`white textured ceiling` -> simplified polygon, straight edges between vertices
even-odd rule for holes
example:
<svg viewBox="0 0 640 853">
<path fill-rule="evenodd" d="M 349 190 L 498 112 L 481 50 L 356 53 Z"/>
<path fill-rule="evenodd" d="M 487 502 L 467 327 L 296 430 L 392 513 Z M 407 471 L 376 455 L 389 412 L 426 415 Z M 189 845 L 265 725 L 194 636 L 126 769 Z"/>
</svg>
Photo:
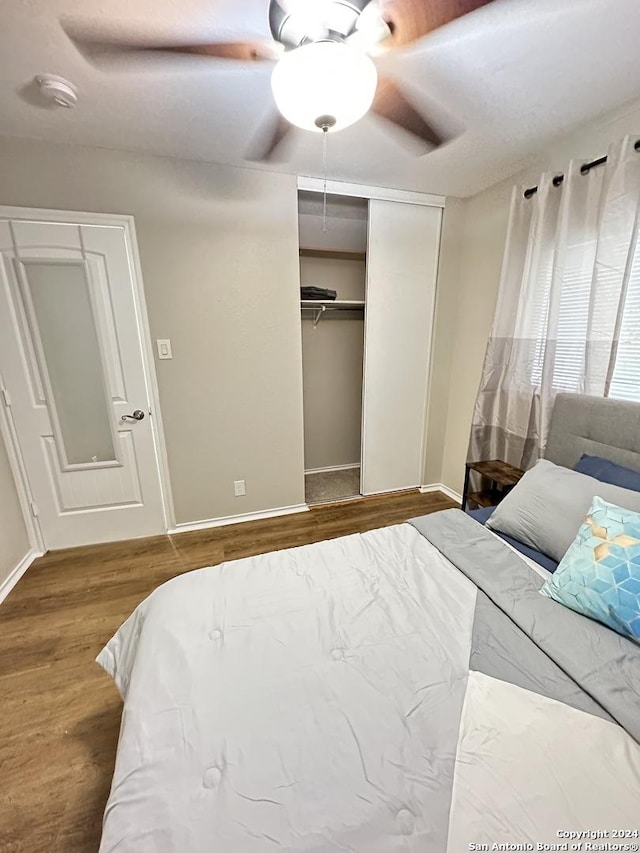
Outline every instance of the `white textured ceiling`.
<svg viewBox="0 0 640 853">
<path fill-rule="evenodd" d="M 370 116 L 329 139 L 329 178 L 460 196 L 470 195 L 520 170 L 548 140 L 640 96 L 640 0 L 496 0 L 491 4 L 427 37 L 409 51 L 387 55 L 382 66 L 405 84 L 416 105 L 442 105 L 463 121 L 467 131 L 447 147 L 419 158 L 401 142 L 401 136 Z M 57 19 L 64 14 L 182 38 L 210 36 L 214 40 L 269 36 L 266 0 L 0 0 L 0 133 L 59 142 L 138 151 L 245 166 L 242 154 L 271 107 L 269 67 L 212 61 L 197 57 L 154 58 L 124 72 L 106 74 L 87 64 L 60 29 Z M 68 77 L 79 87 L 80 101 L 74 111 L 42 107 L 30 81 L 44 71 Z M 263 167 L 317 177 L 321 170 L 321 138 L 296 130 L 287 162 Z"/>
</svg>

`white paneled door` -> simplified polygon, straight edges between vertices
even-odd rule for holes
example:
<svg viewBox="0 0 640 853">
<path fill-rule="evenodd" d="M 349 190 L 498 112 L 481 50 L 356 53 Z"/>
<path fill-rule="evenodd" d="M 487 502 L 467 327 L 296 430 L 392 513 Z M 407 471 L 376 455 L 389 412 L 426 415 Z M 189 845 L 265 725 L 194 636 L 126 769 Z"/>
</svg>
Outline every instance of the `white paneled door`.
<svg viewBox="0 0 640 853">
<path fill-rule="evenodd" d="M 0 208 L 0 371 L 8 420 L 12 425 L 36 519 L 47 550 L 158 534 L 166 530 L 157 447 L 150 400 L 149 367 L 145 365 L 141 304 L 137 289 L 132 230 L 124 219 L 112 224 L 46 220 L 46 214 L 28 217 L 3 216 Z"/>
<path fill-rule="evenodd" d="M 423 481 L 424 444 L 432 331 L 442 210 L 437 207 L 371 198 L 369 206 L 367 265 L 361 490 L 364 495 L 415 487 Z"/>
</svg>

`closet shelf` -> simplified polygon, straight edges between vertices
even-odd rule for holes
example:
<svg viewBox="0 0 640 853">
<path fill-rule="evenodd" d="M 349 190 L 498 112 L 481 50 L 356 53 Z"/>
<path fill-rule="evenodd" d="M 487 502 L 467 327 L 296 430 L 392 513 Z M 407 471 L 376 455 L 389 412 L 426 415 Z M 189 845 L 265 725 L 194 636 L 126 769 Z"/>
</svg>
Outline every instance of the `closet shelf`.
<svg viewBox="0 0 640 853">
<path fill-rule="evenodd" d="M 300 247 L 299 252 L 299 257 L 305 257 L 327 259 L 346 260 L 362 262 L 366 261 L 366 252 L 356 252 L 336 250 L 305 248 Z"/>
<path fill-rule="evenodd" d="M 316 312 L 313 323 L 315 328 L 324 313 L 331 311 L 350 310 L 363 310 L 366 302 L 357 300 L 301 300 L 301 311 L 310 310 Z"/>
</svg>

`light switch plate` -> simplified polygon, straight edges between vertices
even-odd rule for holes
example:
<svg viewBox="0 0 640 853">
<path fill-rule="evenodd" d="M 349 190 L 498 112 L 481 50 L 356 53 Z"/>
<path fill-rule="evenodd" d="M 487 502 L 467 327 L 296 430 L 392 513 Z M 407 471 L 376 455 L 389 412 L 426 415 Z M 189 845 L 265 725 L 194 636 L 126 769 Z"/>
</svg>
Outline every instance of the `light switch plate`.
<svg viewBox="0 0 640 853">
<path fill-rule="evenodd" d="M 162 360 L 163 359 L 172 359 L 172 355 L 171 342 L 169 339 L 157 339 L 156 343 L 157 343 L 158 358 Z"/>
</svg>

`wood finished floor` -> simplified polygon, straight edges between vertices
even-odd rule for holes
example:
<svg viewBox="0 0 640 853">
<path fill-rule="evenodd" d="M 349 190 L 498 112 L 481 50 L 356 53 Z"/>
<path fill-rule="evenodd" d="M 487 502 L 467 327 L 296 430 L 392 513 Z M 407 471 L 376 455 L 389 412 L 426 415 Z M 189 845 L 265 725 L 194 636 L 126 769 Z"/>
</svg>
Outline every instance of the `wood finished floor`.
<svg viewBox="0 0 640 853">
<path fill-rule="evenodd" d="M 306 513 L 188 533 L 52 552 L 37 560 L 0 608 L 0 769 L 0 852 L 5 853 L 96 853 L 100 839 L 102 816 L 111 783 L 121 714 L 121 701 L 111 680 L 93 660 L 101 648 L 140 601 L 162 582 L 194 568 L 398 523 L 415 516 L 455 506 L 451 500 L 440 493 L 411 492 L 315 507 Z"/>
</svg>

